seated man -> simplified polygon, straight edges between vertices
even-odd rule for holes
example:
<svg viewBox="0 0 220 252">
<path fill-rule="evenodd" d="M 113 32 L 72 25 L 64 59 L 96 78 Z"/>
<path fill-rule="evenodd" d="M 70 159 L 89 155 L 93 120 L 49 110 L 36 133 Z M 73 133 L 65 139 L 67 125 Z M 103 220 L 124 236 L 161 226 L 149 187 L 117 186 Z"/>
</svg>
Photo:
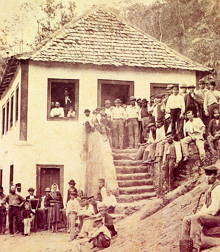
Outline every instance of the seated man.
<svg viewBox="0 0 220 252">
<path fill-rule="evenodd" d="M 187 135 L 186 137 L 181 140 L 182 150 L 184 159 L 182 160 L 184 161 L 188 160 L 189 156 L 188 144 L 195 140 L 195 143 L 198 149 L 201 161 L 202 159 L 203 161 L 205 157 L 204 140 L 203 135 L 205 132 L 205 126 L 200 118 L 194 118 L 193 113 L 192 111 L 188 111 L 186 114 L 186 116 L 188 120 L 185 124 L 184 128 Z"/>
<path fill-rule="evenodd" d="M 95 230 L 89 235 L 89 242 L 92 242 L 93 246 L 96 250 L 95 251 L 109 247 L 111 242 L 111 236 L 110 232 L 107 227 L 103 224 L 102 219 L 103 218 L 100 218 L 94 221 L 94 226 Z"/>
<path fill-rule="evenodd" d="M 60 108 L 60 102 L 56 101 L 58 102 L 55 102 L 55 107 L 51 109 L 50 116 L 53 117 L 60 117 L 58 118 L 64 117 L 64 110 L 61 106 Z"/>
<path fill-rule="evenodd" d="M 192 246 L 196 249 L 193 251 L 200 251 L 201 245 L 202 245 L 201 236 L 202 229 L 205 227 L 211 227 L 220 225 L 220 218 L 219 214 L 220 210 L 220 183 L 218 175 L 218 170 L 216 166 L 209 166 L 205 168 L 205 173 L 207 177 L 207 181 L 210 186 L 206 193 L 205 202 L 203 206 L 199 212 L 189 216 L 187 216 L 183 219 L 182 228 L 182 235 L 180 243 L 180 252 L 188 251 L 192 251 Z M 187 250 L 185 249 L 191 247 L 191 250 Z M 192 244 L 192 240 L 193 242 L 195 244 Z"/>
<path fill-rule="evenodd" d="M 216 152 L 216 150 L 214 145 L 220 138 L 220 116 L 218 108 L 213 111 L 213 114 L 214 118 L 209 122 L 208 129 L 208 136 L 207 140 L 211 151 L 214 155 Z M 218 148 L 220 147 L 219 145 Z"/>
</svg>

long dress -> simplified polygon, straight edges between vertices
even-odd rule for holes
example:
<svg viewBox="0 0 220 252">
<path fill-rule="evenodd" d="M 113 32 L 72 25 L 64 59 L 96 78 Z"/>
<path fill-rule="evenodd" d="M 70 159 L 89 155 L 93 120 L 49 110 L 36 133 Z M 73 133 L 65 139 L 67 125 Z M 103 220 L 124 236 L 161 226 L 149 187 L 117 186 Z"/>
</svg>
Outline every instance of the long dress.
<svg viewBox="0 0 220 252">
<path fill-rule="evenodd" d="M 107 134 L 103 124 L 99 123 L 96 121 L 93 126 L 93 129 L 86 133 L 86 141 L 87 145 L 86 150 L 87 153 L 86 158 L 86 186 L 85 191 L 88 196 L 95 196 L 98 190 L 98 179 L 102 178 L 105 179 L 105 184 L 106 188 L 115 191 L 119 188 L 118 187 L 116 176 L 116 172 L 113 160 L 112 152 Z"/>
<path fill-rule="evenodd" d="M 50 195 L 49 202 L 50 208 L 49 206 L 48 213 L 49 223 L 52 224 L 59 223 L 61 220 L 61 216 L 60 209 L 64 208 L 63 207 L 63 200 L 60 192 L 51 192 Z"/>
</svg>

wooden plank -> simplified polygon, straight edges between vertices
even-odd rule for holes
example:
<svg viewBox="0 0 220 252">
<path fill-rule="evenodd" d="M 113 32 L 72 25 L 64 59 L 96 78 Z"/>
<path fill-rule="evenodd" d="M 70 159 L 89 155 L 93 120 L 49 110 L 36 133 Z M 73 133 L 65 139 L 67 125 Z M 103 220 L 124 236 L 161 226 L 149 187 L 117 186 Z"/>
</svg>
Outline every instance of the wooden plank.
<svg viewBox="0 0 220 252">
<path fill-rule="evenodd" d="M 26 60 L 22 60 L 21 63 L 21 78 L 20 97 L 20 140 L 27 141 L 27 131 L 28 113 L 28 82 L 29 66 L 29 62 Z"/>
</svg>

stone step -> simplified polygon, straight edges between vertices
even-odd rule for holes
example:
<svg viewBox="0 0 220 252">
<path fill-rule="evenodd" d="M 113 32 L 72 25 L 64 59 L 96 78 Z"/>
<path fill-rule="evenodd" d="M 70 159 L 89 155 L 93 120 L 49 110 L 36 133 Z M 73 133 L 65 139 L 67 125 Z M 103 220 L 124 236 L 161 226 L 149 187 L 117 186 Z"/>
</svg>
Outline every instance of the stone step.
<svg viewBox="0 0 220 252">
<path fill-rule="evenodd" d="M 151 176 L 151 174 L 147 173 L 139 173 L 127 174 L 119 173 L 118 172 L 117 177 L 118 182 L 120 179 L 120 181 L 124 180 L 122 181 L 127 180 L 138 180 L 149 179 Z M 122 169 L 124 169 L 123 167 Z"/>
<path fill-rule="evenodd" d="M 135 154 L 138 150 L 139 149 L 113 149 L 112 151 L 113 155 L 115 153 L 131 153 Z"/>
<path fill-rule="evenodd" d="M 126 174 L 141 173 L 147 173 L 149 169 L 147 168 L 149 167 L 141 166 L 126 166 L 128 167 L 122 166 L 116 166 L 116 173 L 119 174 L 119 173 L 122 174 Z"/>
<path fill-rule="evenodd" d="M 119 195 L 118 199 L 116 200 L 120 203 L 125 203 L 137 201 L 141 200 L 148 199 L 155 197 L 156 197 L 156 193 L 154 192 L 147 192 L 145 193 L 134 194 L 132 195 L 133 194 L 127 195 Z"/>
<path fill-rule="evenodd" d="M 135 154 L 129 153 L 114 153 L 113 155 L 113 159 L 116 160 L 134 160 Z"/>
<path fill-rule="evenodd" d="M 136 186 L 124 187 L 120 187 L 119 189 L 119 193 L 120 195 L 124 194 L 127 195 L 134 194 L 138 194 L 148 192 L 153 192 L 154 190 L 154 186 L 150 185 L 146 185 L 142 186 Z"/>
<path fill-rule="evenodd" d="M 141 186 L 149 185 L 153 185 L 153 183 L 152 179 L 147 179 L 143 180 L 118 180 L 118 184 L 120 188 L 128 187 Z"/>
<path fill-rule="evenodd" d="M 142 166 L 142 161 L 138 160 L 114 160 L 114 165 L 117 166 Z"/>
</svg>

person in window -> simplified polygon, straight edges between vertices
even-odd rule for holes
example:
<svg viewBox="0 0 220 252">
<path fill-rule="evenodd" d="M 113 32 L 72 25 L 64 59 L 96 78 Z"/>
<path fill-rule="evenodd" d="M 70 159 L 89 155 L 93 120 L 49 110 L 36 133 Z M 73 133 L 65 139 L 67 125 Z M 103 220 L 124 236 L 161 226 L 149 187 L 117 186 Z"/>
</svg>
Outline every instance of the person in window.
<svg viewBox="0 0 220 252">
<path fill-rule="evenodd" d="M 50 116 L 54 118 L 54 117 L 58 117 L 60 118 L 64 117 L 64 110 L 61 106 L 60 108 L 60 104 L 57 100 L 55 103 L 55 107 L 51 109 Z"/>
<path fill-rule="evenodd" d="M 67 117 L 70 118 L 75 118 L 76 116 L 76 111 L 75 113 L 74 109 L 72 105 L 69 107 L 69 110 L 67 114 Z"/>
<path fill-rule="evenodd" d="M 70 106 L 72 106 L 72 101 L 70 97 L 69 92 L 67 88 L 64 89 L 64 94 L 62 99 L 61 102 L 62 107 L 63 105 L 64 111 L 64 115 L 66 118 L 70 109 Z"/>
</svg>

